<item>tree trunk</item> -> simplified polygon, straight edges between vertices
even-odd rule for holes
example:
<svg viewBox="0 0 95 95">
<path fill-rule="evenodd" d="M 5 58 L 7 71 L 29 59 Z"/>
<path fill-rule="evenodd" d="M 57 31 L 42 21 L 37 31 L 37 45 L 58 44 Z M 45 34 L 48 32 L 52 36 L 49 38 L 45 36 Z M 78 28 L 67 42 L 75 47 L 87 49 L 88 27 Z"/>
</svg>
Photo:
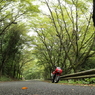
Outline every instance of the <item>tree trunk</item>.
<svg viewBox="0 0 95 95">
<path fill-rule="evenodd" d="M 95 27 L 95 0 L 93 0 L 93 17 L 92 15 L 94 25 Z"/>
</svg>

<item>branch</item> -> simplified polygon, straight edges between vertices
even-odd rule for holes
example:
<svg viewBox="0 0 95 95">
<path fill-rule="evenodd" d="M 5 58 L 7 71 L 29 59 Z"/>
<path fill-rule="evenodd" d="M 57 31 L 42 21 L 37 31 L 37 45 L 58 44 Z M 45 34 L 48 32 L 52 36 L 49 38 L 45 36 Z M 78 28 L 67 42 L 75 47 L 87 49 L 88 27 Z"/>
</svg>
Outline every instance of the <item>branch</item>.
<svg viewBox="0 0 95 95">
<path fill-rule="evenodd" d="M 79 50 L 79 52 L 82 48 L 84 43 L 83 44 L 84 41 L 89 28 L 91 20 L 91 15 L 90 15 L 87 27 L 86 28 L 85 32 L 83 36 L 83 38 L 81 42 L 81 46 Z"/>
<path fill-rule="evenodd" d="M 52 19 L 54 25 L 57 33 L 59 34 L 56 23 L 55 24 L 55 20 L 53 14 L 47 1 L 45 0 L 47 6 L 50 12 Z"/>
</svg>

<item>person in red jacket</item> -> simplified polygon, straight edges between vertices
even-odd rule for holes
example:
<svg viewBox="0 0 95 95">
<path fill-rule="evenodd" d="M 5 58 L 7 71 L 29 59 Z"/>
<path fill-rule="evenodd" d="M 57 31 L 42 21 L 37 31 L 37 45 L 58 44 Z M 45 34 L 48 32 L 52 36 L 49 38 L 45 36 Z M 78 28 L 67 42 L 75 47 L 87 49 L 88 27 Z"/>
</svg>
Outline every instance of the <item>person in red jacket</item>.
<svg viewBox="0 0 95 95">
<path fill-rule="evenodd" d="M 61 76 L 62 71 L 63 72 L 61 68 L 60 67 L 56 67 L 56 69 L 51 73 L 54 74 L 59 73 Z"/>
<path fill-rule="evenodd" d="M 60 77 L 60 76 L 62 73 L 63 72 L 61 68 L 60 67 L 56 67 L 55 65 L 55 70 L 51 73 L 52 79 L 52 81 L 53 83 L 56 77 L 56 75 Z M 59 79 L 58 80 L 59 82 Z"/>
</svg>

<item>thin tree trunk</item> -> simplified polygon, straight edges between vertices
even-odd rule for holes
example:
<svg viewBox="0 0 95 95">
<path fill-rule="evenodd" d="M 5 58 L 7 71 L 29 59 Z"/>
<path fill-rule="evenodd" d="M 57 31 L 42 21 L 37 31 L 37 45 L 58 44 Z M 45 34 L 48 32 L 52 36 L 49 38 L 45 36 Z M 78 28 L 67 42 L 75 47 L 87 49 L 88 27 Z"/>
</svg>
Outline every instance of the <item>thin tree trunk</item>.
<svg viewBox="0 0 95 95">
<path fill-rule="evenodd" d="M 93 17 L 94 28 L 95 26 L 95 0 L 93 0 L 93 14 L 92 19 Z"/>
</svg>

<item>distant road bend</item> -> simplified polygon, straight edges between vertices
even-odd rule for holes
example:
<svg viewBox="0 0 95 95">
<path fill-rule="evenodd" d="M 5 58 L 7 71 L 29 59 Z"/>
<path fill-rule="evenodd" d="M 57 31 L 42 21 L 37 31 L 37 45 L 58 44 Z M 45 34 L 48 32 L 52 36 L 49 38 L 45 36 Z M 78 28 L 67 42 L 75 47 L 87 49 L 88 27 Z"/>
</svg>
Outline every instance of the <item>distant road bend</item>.
<svg viewBox="0 0 95 95">
<path fill-rule="evenodd" d="M 57 84 L 53 83 L 55 84 L 52 83 L 44 82 L 36 80 L 32 80 L 30 81 L 22 81 L 8 82 L 4 82 L 0 83 L 0 95 L 95 95 L 95 87 L 93 86 L 81 86 L 65 85 Z M 22 87 L 26 87 L 29 89 L 22 89 Z"/>
</svg>

